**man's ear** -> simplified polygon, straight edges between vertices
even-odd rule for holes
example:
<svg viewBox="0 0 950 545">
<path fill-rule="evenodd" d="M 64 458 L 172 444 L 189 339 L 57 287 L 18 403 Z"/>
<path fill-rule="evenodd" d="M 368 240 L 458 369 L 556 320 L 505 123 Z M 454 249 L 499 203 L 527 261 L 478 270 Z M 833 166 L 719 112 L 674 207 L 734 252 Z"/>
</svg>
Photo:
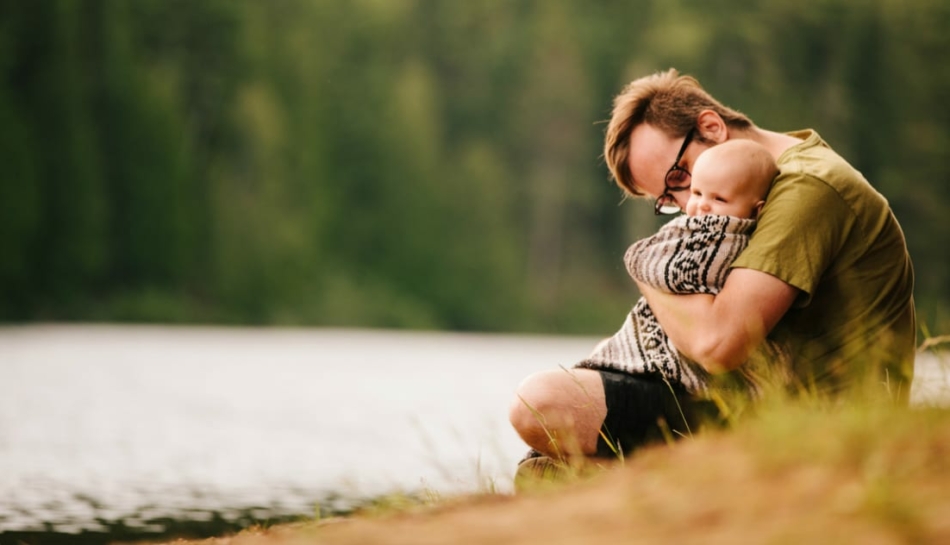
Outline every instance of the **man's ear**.
<svg viewBox="0 0 950 545">
<path fill-rule="evenodd" d="M 711 141 L 717 144 L 725 142 L 729 138 L 728 127 L 719 114 L 712 110 L 702 110 L 697 118 L 697 125 L 698 131 L 703 140 Z"/>
<path fill-rule="evenodd" d="M 765 200 L 758 200 L 753 207 L 751 216 L 751 219 L 757 219 L 765 203 Z"/>
</svg>

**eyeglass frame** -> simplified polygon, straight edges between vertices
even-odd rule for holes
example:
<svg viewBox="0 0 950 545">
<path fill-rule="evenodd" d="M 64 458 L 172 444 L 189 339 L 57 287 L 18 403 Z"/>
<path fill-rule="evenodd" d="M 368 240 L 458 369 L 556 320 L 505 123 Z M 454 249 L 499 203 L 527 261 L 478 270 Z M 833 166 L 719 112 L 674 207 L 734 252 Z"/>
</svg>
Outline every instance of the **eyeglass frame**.
<svg viewBox="0 0 950 545">
<path fill-rule="evenodd" d="M 685 168 L 679 165 L 687 148 L 694 138 L 696 130 L 693 126 L 686 135 L 674 163 L 667 172 L 664 178 L 664 191 L 655 201 L 654 210 L 656 215 L 665 215 L 674 214 L 682 211 L 682 208 L 677 204 L 673 198 L 672 192 L 688 190 L 690 187 L 690 183 L 683 186 L 672 186 L 670 183 L 670 178 L 676 171 L 682 171 L 687 177 L 691 177 L 691 173 Z M 675 211 L 671 209 L 675 207 Z"/>
</svg>

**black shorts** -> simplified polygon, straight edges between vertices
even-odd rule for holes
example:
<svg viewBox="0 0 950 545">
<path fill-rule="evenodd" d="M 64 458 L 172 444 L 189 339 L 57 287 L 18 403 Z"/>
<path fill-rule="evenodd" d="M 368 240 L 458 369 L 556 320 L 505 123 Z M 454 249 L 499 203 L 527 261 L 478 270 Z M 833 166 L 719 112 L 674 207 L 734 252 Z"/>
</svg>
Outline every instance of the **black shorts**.
<svg viewBox="0 0 950 545">
<path fill-rule="evenodd" d="M 722 417 L 715 403 L 691 395 L 681 387 L 672 385 L 657 375 L 637 375 L 616 371 L 598 370 L 603 382 L 607 411 L 597 446 L 597 456 L 617 457 L 615 449 L 627 453 L 638 447 L 672 438 L 676 439 L 694 434 L 702 426 L 708 424 L 722 425 Z"/>
</svg>

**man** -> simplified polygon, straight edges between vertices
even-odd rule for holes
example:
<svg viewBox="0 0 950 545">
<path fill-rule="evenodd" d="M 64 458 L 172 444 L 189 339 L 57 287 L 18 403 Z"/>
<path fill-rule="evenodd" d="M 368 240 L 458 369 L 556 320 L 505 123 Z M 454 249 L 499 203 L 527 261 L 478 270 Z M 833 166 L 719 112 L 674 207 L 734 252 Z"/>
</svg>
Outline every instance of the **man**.
<svg viewBox="0 0 950 545">
<path fill-rule="evenodd" d="M 604 158 L 617 184 L 629 195 L 654 197 L 657 214 L 683 210 L 688 199 L 692 164 L 703 150 L 730 140 L 747 139 L 766 147 L 780 168 L 747 249 L 737 258 L 719 295 L 674 295 L 637 284 L 667 336 L 681 353 L 713 374 L 728 374 L 746 363 L 767 338 L 786 346 L 792 366 L 792 390 L 835 396 L 878 391 L 906 404 L 913 372 L 916 327 L 913 299 L 913 270 L 902 231 L 883 196 L 811 130 L 783 133 L 760 129 L 748 117 L 714 100 L 694 79 L 671 70 L 634 80 L 616 97 L 605 140 Z M 524 440 L 540 454 L 559 458 L 570 452 L 591 456 L 607 456 L 616 448 L 605 438 L 621 436 L 620 449 L 628 451 L 656 437 L 657 425 L 671 426 L 673 432 L 685 432 L 706 406 L 703 402 L 660 381 L 584 369 L 546 371 L 530 376 L 520 385 L 510 411 L 510 421 Z"/>
</svg>

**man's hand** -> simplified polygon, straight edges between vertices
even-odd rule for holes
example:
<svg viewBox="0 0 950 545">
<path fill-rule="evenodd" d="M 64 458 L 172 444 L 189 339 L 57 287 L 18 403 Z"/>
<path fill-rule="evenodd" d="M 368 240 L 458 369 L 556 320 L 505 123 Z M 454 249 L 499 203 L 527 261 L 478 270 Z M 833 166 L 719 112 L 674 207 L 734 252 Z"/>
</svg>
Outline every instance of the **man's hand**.
<svg viewBox="0 0 950 545">
<path fill-rule="evenodd" d="M 731 271 L 719 295 L 697 294 L 677 295 L 659 291 L 641 282 L 637 284 L 667 336 L 678 350 L 711 373 L 719 373 L 732 370 L 742 365 L 790 307 L 799 293 L 798 289 L 771 275 L 751 269 L 738 268 Z"/>
</svg>

